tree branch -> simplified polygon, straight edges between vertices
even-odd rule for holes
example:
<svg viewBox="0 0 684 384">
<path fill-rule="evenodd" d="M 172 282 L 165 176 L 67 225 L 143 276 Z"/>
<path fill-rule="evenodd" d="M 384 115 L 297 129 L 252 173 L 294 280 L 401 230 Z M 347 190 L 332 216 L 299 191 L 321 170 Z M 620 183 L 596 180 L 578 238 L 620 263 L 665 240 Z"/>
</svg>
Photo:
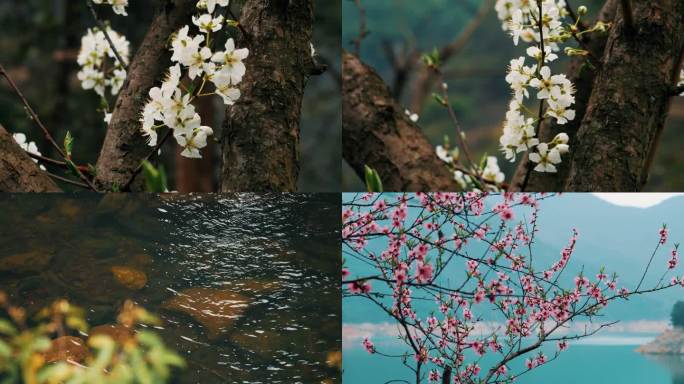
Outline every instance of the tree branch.
<svg viewBox="0 0 684 384">
<path fill-rule="evenodd" d="M 15 141 L 11 134 L 9 133 L 0 125 L 0 162 L 0 192 L 61 192 L 59 188 L 39 167 L 29 156 Z"/>
<path fill-rule="evenodd" d="M 390 92 L 380 76 L 371 68 L 364 64 L 356 56 L 343 51 L 343 102 L 342 106 L 343 122 L 343 157 L 362 179 L 365 165 L 372 167 L 379 173 L 386 191 L 440 191 L 455 190 L 457 185 L 446 165 L 436 156 L 434 147 L 415 124 L 406 115 L 403 108 L 392 99 Z"/>
</svg>

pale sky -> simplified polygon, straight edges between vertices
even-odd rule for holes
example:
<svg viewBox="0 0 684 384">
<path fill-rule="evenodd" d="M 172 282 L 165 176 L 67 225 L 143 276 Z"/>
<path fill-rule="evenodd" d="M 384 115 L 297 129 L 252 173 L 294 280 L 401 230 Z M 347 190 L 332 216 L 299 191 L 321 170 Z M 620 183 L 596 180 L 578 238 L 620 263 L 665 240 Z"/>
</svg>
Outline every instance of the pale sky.
<svg viewBox="0 0 684 384">
<path fill-rule="evenodd" d="M 595 196 L 616 205 L 644 208 L 650 207 L 670 198 L 683 195 L 682 193 L 594 193 Z"/>
</svg>

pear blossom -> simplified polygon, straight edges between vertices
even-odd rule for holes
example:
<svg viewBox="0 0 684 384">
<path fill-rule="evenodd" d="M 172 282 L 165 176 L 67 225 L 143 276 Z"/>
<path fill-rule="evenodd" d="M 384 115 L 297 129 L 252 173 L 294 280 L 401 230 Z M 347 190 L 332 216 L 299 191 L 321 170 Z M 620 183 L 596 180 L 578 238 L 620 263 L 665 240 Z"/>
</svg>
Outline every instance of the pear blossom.
<svg viewBox="0 0 684 384">
<path fill-rule="evenodd" d="M 541 143 L 536 147 L 538 152 L 534 152 L 530 153 L 529 158 L 531 162 L 538 163 L 534 170 L 540 172 L 546 172 L 553 173 L 557 172 L 555 165 L 561 162 L 560 152 L 556 148 L 548 149 L 548 145 L 545 143 Z"/>
<path fill-rule="evenodd" d="M 193 158 L 201 157 L 200 149 L 206 147 L 208 138 L 213 134 L 213 129 L 202 124 L 201 117 L 196 112 L 193 103 L 196 98 L 212 95 L 219 95 L 225 105 L 232 105 L 242 96 L 238 86 L 246 72 L 246 67 L 242 61 L 248 56 L 249 50 L 245 48 L 236 48 L 233 38 L 227 38 L 224 51 L 214 52 L 210 44 L 215 40 L 210 33 L 222 30 L 225 20 L 223 16 L 214 14 L 216 6 L 229 6 L 229 0 L 199 0 L 196 5 L 198 9 L 205 11 L 192 17 L 192 24 L 202 33 L 196 33 L 189 24 L 182 26 L 173 36 L 170 49 L 172 53 L 171 59 L 174 64 L 169 70 L 167 75 L 161 85 L 150 89 L 148 101 L 141 112 L 140 121 L 141 134 L 146 137 L 150 146 L 157 146 L 160 129 L 168 128 L 176 141 L 183 149 L 181 156 Z M 192 86 L 180 83 L 184 75 L 192 82 Z M 207 89 L 213 84 L 214 90 Z"/>
<path fill-rule="evenodd" d="M 505 180 L 505 176 L 498 166 L 498 162 L 497 158 L 492 156 L 488 156 L 486 161 L 486 165 L 482 172 L 482 178 L 487 181 L 497 184 L 501 183 Z"/>
<path fill-rule="evenodd" d="M 246 48 L 236 49 L 233 38 L 229 38 L 225 44 L 225 51 L 216 52 L 211 59 L 211 60 L 222 65 L 221 71 L 230 76 L 231 79 L 234 84 L 240 83 L 246 71 L 246 68 L 242 61 L 248 57 L 250 51 Z"/>
<path fill-rule="evenodd" d="M 449 164 L 453 163 L 454 159 L 453 158 L 445 148 L 441 145 L 437 145 L 436 148 L 436 153 L 439 158 L 443 161 Z"/>
<path fill-rule="evenodd" d="M 192 16 L 193 24 L 199 27 L 200 31 L 207 33 L 219 31 L 222 27 L 224 19 L 222 15 L 215 17 L 211 14 L 204 14 L 198 17 L 196 16 Z"/>
<path fill-rule="evenodd" d="M 127 16 L 126 8 L 128 5 L 128 0 L 94 0 L 92 1 L 96 4 L 107 4 L 112 5 L 112 8 L 115 13 L 120 15 Z"/>
<path fill-rule="evenodd" d="M 202 9 L 206 9 L 209 13 L 213 13 L 217 4 L 218 6 L 222 6 L 224 7 L 229 5 L 229 0 L 200 0 L 197 4 L 197 8 Z"/>
</svg>

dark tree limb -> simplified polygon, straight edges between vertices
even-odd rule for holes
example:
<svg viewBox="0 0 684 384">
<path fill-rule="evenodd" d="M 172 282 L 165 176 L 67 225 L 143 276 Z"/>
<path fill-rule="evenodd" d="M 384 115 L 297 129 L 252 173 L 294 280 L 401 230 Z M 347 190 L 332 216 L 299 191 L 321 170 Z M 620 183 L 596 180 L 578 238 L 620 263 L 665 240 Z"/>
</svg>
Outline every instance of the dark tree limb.
<svg viewBox="0 0 684 384">
<path fill-rule="evenodd" d="M 680 0 L 652 0 L 633 2 L 633 30 L 629 29 L 623 14 L 618 13 L 615 24 L 610 33 L 603 56 L 601 70 L 595 80 L 588 107 L 578 132 L 571 164 L 570 174 L 564 189 L 570 191 L 640 191 L 647 181 L 651 161 L 661 134 L 669 108 L 672 90 L 678 78 L 684 46 L 684 3 Z"/>
<path fill-rule="evenodd" d="M 343 121 L 343 157 L 362 179 L 365 165 L 372 167 L 378 172 L 386 191 L 443 191 L 454 190 L 458 187 L 451 173 L 440 159 L 436 156 L 434 148 L 417 126 L 406 115 L 403 108 L 394 101 L 389 90 L 379 75 L 372 68 L 362 63 L 356 56 L 343 51 L 343 103 L 342 107 Z"/>
<path fill-rule="evenodd" d="M 228 108 L 223 128 L 222 149 L 223 154 L 222 191 L 295 191 L 300 167 L 299 149 L 301 105 L 305 86 L 309 76 L 322 73 L 321 68 L 311 57 L 311 43 L 313 23 L 313 0 L 246 0 L 243 6 L 240 21 L 250 39 L 250 55 L 245 61 L 247 71 L 240 85 L 242 95 L 235 105 Z M 238 46 L 246 46 L 248 42 L 244 36 L 238 39 Z"/>
<path fill-rule="evenodd" d="M 144 39 L 130 64 L 127 79 L 118 97 L 96 167 L 97 171 L 96 181 L 99 186 L 105 189 L 122 188 L 134 174 L 150 149 L 140 131 L 139 117 L 147 100 L 149 90 L 161 79 L 169 64 L 168 40 L 170 36 L 185 24 L 191 24 L 191 16 L 195 10 L 196 0 L 165 0 L 153 20 Z M 141 182 L 135 182 L 130 185 L 131 190 L 141 190 L 143 186 Z"/>
<path fill-rule="evenodd" d="M 567 72 L 568 77 L 576 87 L 575 102 L 574 108 L 576 112 L 576 118 L 564 125 L 556 124 L 554 120 L 547 119 L 542 125 L 538 136 L 542 142 L 549 142 L 559 133 L 564 132 L 568 134 L 571 151 L 574 151 L 576 143 L 576 136 L 589 102 L 598 69 L 587 62 L 587 57 L 575 57 L 571 62 Z M 535 172 L 530 172 L 526 190 L 542 192 L 562 191 L 566 183 L 570 170 L 570 160 L 572 153 L 564 156 L 563 162 L 557 166 L 558 172 L 554 174 Z M 585 37 L 584 45 L 596 56 L 602 57 L 608 37 L 607 33 L 602 34 L 594 33 Z M 522 158 L 512 179 L 510 190 L 519 192 L 530 164 L 526 153 Z M 608 0 L 600 12 L 597 20 L 608 23 L 614 20 L 618 7 L 618 0 Z"/>
<path fill-rule="evenodd" d="M 15 141 L 10 133 L 9 133 L 0 125 L 0 160 L 0 192 L 61 192 L 60 188 L 50 178 Z"/>
</svg>

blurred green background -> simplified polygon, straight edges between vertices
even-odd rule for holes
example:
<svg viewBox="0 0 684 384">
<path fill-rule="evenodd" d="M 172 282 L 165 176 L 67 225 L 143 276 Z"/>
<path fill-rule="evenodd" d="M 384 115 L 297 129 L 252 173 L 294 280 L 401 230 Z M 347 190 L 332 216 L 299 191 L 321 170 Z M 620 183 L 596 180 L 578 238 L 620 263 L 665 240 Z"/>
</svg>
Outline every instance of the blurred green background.
<svg viewBox="0 0 684 384">
<path fill-rule="evenodd" d="M 450 98 L 476 155 L 486 153 L 497 155 L 499 162 L 509 181 L 515 166 L 499 155 L 498 140 L 510 97 L 508 86 L 504 79 L 509 61 L 524 54 L 525 45 L 514 46 L 511 39 L 504 33 L 492 7 L 463 50 L 451 59 L 444 68 L 450 92 Z M 360 0 L 365 9 L 368 33 L 362 44 L 361 58 L 377 70 L 388 84 L 392 84 L 395 72 L 387 51 L 389 47 L 399 57 L 407 57 L 406 52 L 428 52 L 454 41 L 477 13 L 484 1 L 480 0 Z M 684 189 L 684 157 L 680 150 L 681 135 L 678 131 L 684 126 L 684 100 L 674 97 L 669 118 L 646 189 L 648 191 L 675 191 Z M 433 144 L 440 144 L 448 134 L 453 144 L 456 137 L 446 112 L 434 102 L 426 100 L 420 113 L 419 124 Z M 359 13 L 354 0 L 343 0 L 342 8 L 343 24 L 342 30 L 343 50 L 354 51 L 353 40 L 357 38 L 359 29 Z M 350 167 L 343 164 L 343 190 L 361 190 L 364 186 Z M 596 13 L 604 2 L 600 0 L 572 1 L 575 7 L 583 4 L 589 7 L 591 13 Z M 412 93 L 410 79 L 399 100 L 403 106 L 409 106 Z M 566 65 L 566 61 L 553 63 L 556 70 L 561 70 Z"/>
<path fill-rule="evenodd" d="M 78 164 L 95 163 L 106 131 L 103 115 L 97 111 L 99 99 L 95 92 L 82 90 L 76 76 L 78 69 L 76 60 L 81 38 L 89 27 L 96 26 L 83 0 L 1 0 L 0 5 L 0 61 L 8 70 L 39 116 L 60 142 L 68 129 L 76 138 L 74 157 Z M 341 6 L 338 1 L 315 0 L 316 20 L 313 43 L 322 60 L 330 66 L 328 73 L 309 79 L 303 106 L 301 126 L 302 150 L 299 189 L 303 191 L 339 191 L 341 177 L 340 90 L 340 20 Z M 220 163 L 219 145 L 213 145 L 212 155 L 198 162 L 177 166 L 176 144 L 170 140 L 162 151 L 162 161 L 169 175 L 170 187 L 175 190 L 178 185 L 204 185 L 207 190 L 217 188 Z M 130 42 L 132 56 L 140 43 L 153 16 L 156 2 L 132 0 L 126 17 L 114 15 L 109 6 L 97 6 L 100 17 L 109 20 L 115 30 L 126 35 Z M 9 132 L 25 132 L 31 141 L 36 141 L 44 155 L 56 157 L 39 130 L 28 118 L 22 105 L 2 78 L 0 82 L 0 122 Z M 215 137 L 221 138 L 220 128 L 224 113 L 218 97 L 208 107 L 214 117 L 209 123 L 215 130 Z M 183 180 L 184 179 L 202 178 L 205 180 Z"/>
</svg>

